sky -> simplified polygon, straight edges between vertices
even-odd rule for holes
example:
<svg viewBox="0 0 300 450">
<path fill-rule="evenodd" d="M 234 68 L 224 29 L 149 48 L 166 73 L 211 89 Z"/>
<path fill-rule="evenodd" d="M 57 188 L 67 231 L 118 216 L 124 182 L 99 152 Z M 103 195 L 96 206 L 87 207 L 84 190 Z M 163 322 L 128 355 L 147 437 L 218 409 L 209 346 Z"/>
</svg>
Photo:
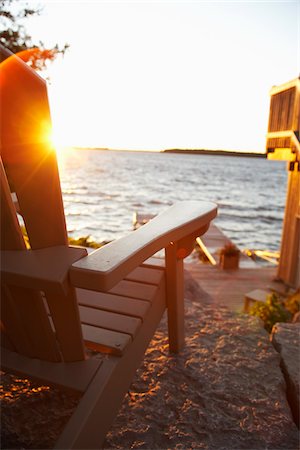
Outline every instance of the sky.
<svg viewBox="0 0 300 450">
<path fill-rule="evenodd" d="M 64 145 L 139 150 L 160 150 L 168 148 L 198 148 L 264 152 L 269 110 L 269 92 L 272 86 L 284 83 L 299 76 L 300 70 L 300 1 L 130 1 L 52 1 L 38 2 L 44 7 L 41 15 L 26 22 L 27 28 L 34 38 L 50 45 L 67 43 L 71 46 L 63 58 L 59 57 L 50 67 L 47 74 L 51 80 L 48 89 L 53 125 L 54 142 L 58 145 Z"/>
</svg>

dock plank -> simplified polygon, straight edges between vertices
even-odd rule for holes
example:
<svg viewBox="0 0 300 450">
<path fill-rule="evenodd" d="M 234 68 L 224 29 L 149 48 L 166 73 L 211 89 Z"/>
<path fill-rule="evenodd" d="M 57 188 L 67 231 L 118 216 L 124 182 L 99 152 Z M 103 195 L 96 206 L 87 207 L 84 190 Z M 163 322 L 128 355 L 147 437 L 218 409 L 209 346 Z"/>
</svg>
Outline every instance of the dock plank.
<svg viewBox="0 0 300 450">
<path fill-rule="evenodd" d="M 211 299 L 212 303 L 225 305 L 231 310 L 243 312 L 245 294 L 255 289 L 266 289 L 273 281 L 276 277 L 277 268 L 275 267 L 242 268 L 235 270 L 227 271 L 223 270 L 218 266 L 214 266 L 206 264 L 196 263 L 187 263 L 185 268 L 196 282 L 198 283 L 202 290 L 206 292 Z"/>
<path fill-rule="evenodd" d="M 202 236 L 201 235 L 201 240 L 204 245 L 208 251 L 218 264 L 219 262 L 219 250 L 227 244 L 232 243 L 232 242 L 223 232 L 220 228 L 213 223 L 211 223 L 209 228 L 207 232 Z M 240 261 L 239 263 L 240 267 L 251 268 L 258 267 L 258 264 L 249 257 L 242 253 L 240 255 Z"/>
</svg>

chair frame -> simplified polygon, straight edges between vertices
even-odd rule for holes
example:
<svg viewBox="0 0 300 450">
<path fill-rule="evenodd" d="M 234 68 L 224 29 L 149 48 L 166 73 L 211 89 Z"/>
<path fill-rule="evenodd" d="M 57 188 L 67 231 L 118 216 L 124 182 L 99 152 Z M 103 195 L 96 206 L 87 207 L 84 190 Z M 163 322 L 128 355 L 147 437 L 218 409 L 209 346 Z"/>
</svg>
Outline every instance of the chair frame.
<svg viewBox="0 0 300 450">
<path fill-rule="evenodd" d="M 10 56 L 0 67 L 4 71 L 13 68 L 9 76 L 4 76 L 3 106 L 7 112 L 1 116 L 2 143 L 0 171 L 1 175 L 1 270 L 2 368 L 7 371 L 25 375 L 62 388 L 81 392 L 82 396 L 77 407 L 56 443 L 54 448 L 99 448 L 102 444 L 127 390 L 165 310 L 168 314 L 169 347 L 171 352 L 178 352 L 184 347 L 184 298 L 183 259 L 192 251 L 195 238 L 205 233 L 217 213 L 217 206 L 210 202 L 186 201 L 177 203 L 142 227 L 90 254 L 85 249 L 68 246 L 62 197 L 55 154 L 45 141 L 32 142 L 41 133 L 41 117 L 51 122 L 45 82 L 15 56 Z M 135 327 L 133 334 L 111 332 L 108 342 L 103 343 L 102 334 L 106 337 L 107 331 L 99 326 L 87 326 L 82 318 L 82 311 L 87 310 L 82 299 L 84 295 L 91 303 L 108 296 L 114 300 L 122 299 L 122 308 L 126 309 L 131 301 L 131 291 L 136 279 L 137 285 L 151 291 L 151 300 L 147 303 L 137 295 L 141 305 L 147 307 L 141 319 L 124 314 L 125 321 Z M 26 249 L 9 185 L 14 187 L 20 212 L 23 216 L 32 248 Z M 159 249 L 165 249 L 165 266 L 156 268 L 151 258 Z M 87 341 L 98 350 L 103 357 L 93 358 L 88 356 L 85 349 Z M 101 336 L 100 341 L 93 341 L 94 334 L 86 337 L 87 330 Z M 110 313 L 101 309 L 102 317 L 110 317 Z M 114 314 L 116 323 L 122 319 L 121 314 Z M 123 341 L 114 340 L 112 336 L 122 336 Z"/>
</svg>

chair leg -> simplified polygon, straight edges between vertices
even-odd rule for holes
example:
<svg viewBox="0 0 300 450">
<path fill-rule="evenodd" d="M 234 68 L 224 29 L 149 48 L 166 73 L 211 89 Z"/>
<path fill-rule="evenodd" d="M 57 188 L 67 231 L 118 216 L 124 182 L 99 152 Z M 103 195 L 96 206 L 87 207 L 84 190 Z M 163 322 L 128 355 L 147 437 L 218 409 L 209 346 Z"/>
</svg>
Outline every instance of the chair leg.
<svg viewBox="0 0 300 450">
<path fill-rule="evenodd" d="M 177 243 L 172 243 L 165 249 L 166 269 L 166 288 L 167 296 L 168 318 L 169 346 L 170 352 L 177 353 L 184 347 L 185 340 L 184 333 L 184 282 L 183 259 L 178 259 L 177 254 Z"/>
<path fill-rule="evenodd" d="M 165 299 L 165 287 L 163 284 L 157 292 L 150 309 L 137 335 L 122 357 L 114 356 L 110 356 L 105 359 L 82 398 L 77 408 L 70 419 L 54 448 L 59 449 L 99 449 L 103 443 L 104 439 L 119 408 L 124 396 L 130 385 L 135 372 L 141 363 L 145 352 L 162 317 L 166 308 Z"/>
</svg>

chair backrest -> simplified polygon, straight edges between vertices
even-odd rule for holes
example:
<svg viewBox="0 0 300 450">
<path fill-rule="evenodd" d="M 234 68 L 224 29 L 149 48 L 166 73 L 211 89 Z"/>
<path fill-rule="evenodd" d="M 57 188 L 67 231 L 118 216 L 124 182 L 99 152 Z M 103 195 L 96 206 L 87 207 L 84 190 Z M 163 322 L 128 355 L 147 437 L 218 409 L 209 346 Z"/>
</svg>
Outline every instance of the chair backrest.
<svg viewBox="0 0 300 450">
<path fill-rule="evenodd" d="M 298 78 L 286 83 L 272 88 L 270 94 L 270 107 L 268 129 L 266 147 L 269 159 L 284 159 L 292 161 L 295 161 L 295 156 L 298 151 L 299 154 L 300 113 L 300 79 Z"/>
<path fill-rule="evenodd" d="M 59 246 L 68 246 L 68 241 L 59 176 L 55 151 L 51 147 L 49 136 L 51 129 L 51 123 L 46 84 L 37 74 L 15 55 L 11 55 L 0 63 L 1 115 L 0 123 L 1 137 L 1 250 L 16 250 L 27 251 L 22 232 L 20 227 L 11 193 L 15 194 L 26 229 L 31 250 Z M 53 361 L 72 358 L 62 354 L 61 350 L 63 343 L 58 342 L 43 293 L 30 289 L 21 288 L 16 286 L 8 286 L 2 283 L 1 307 L 1 316 L 3 336 L 2 344 L 25 355 Z M 77 314 L 75 319 L 77 323 L 75 344 L 81 347 L 73 359 L 84 358 L 80 322 Z M 2 58 L 7 55 L 7 51 L 1 47 Z M 74 316 L 74 301 L 69 312 Z M 68 320 L 68 308 L 65 307 L 65 320 Z"/>
<path fill-rule="evenodd" d="M 9 182 L 11 188 L 16 194 L 30 242 L 30 246 L 34 249 L 67 244 L 67 236 L 64 212 L 55 151 L 51 146 L 49 137 L 51 132 L 51 120 L 45 81 L 16 56 L 11 56 L 1 63 L 1 139 L 2 143 L 1 156 Z M 8 241 L 5 249 L 10 249 Z"/>
</svg>

